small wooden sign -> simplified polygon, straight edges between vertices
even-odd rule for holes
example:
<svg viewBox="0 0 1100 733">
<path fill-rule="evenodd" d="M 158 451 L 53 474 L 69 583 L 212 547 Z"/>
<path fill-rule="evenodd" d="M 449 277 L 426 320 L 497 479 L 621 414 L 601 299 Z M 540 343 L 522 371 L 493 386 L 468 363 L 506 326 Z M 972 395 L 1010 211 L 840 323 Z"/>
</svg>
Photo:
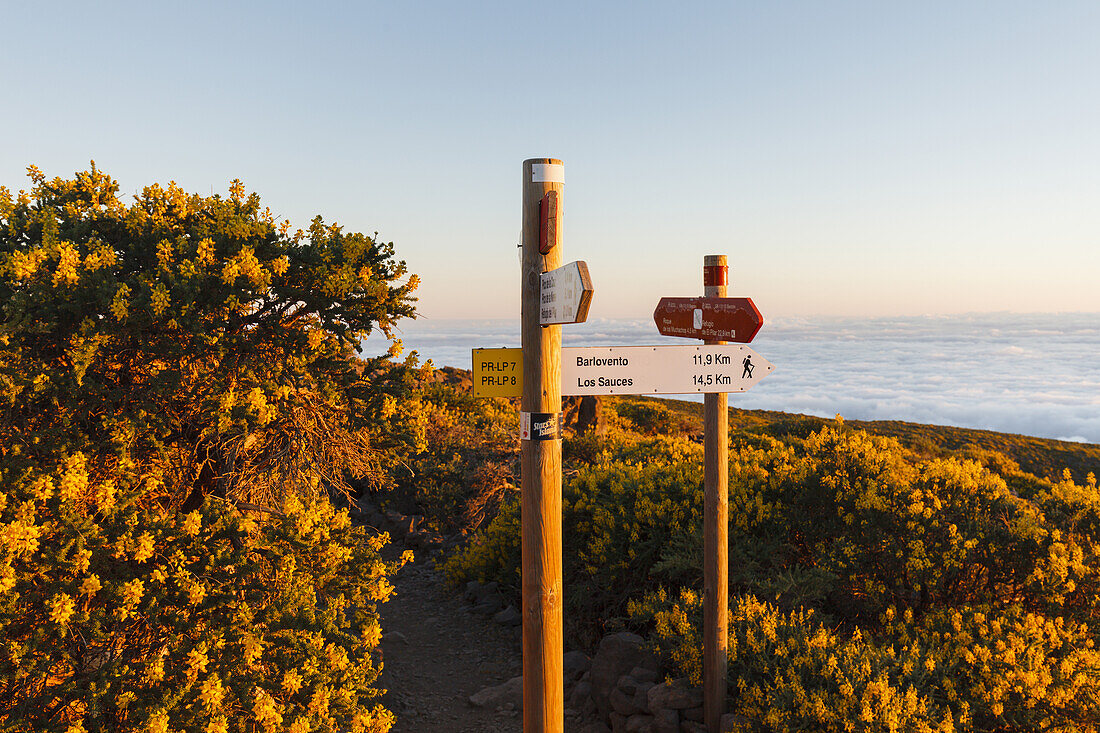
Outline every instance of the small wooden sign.
<svg viewBox="0 0 1100 733">
<path fill-rule="evenodd" d="M 540 325 L 568 324 L 585 322 L 591 302 L 593 288 L 586 263 L 582 261 L 575 261 L 559 268 L 541 274 L 540 309 Z"/>
</svg>

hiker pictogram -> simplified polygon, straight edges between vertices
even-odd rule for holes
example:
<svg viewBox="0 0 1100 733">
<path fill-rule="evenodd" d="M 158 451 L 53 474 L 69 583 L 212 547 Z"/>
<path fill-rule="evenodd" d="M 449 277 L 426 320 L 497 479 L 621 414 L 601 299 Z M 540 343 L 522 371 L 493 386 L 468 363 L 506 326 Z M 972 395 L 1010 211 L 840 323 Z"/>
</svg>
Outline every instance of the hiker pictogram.
<svg viewBox="0 0 1100 733">
<path fill-rule="evenodd" d="M 754 367 L 751 361 L 751 355 L 746 357 L 742 362 L 744 369 L 742 376 L 742 378 L 752 378 L 752 374 Z"/>
</svg>

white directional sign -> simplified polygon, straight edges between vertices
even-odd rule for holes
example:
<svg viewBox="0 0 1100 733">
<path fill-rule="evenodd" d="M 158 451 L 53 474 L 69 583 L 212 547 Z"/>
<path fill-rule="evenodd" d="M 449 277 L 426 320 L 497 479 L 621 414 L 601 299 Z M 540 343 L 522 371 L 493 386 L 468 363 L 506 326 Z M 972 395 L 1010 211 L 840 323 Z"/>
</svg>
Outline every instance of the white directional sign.
<svg viewBox="0 0 1100 733">
<path fill-rule="evenodd" d="M 647 346 L 565 347 L 561 349 L 561 394 L 566 395 L 663 394 L 739 392 L 749 389 L 773 370 L 773 365 L 744 344 L 721 345 Z"/>
<path fill-rule="evenodd" d="M 586 320 L 593 290 L 586 263 L 582 261 L 575 261 L 556 269 L 541 274 L 540 313 L 540 325 L 582 323 Z"/>
</svg>

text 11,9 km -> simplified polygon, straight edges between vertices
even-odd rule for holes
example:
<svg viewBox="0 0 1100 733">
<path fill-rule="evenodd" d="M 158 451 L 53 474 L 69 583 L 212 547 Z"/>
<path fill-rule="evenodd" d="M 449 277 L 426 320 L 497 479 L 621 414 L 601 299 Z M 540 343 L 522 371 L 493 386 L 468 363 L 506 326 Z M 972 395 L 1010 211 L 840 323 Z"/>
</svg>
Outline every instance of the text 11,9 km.
<svg viewBox="0 0 1100 733">
<path fill-rule="evenodd" d="M 562 348 L 562 395 L 639 394 L 679 394 L 746 391 L 772 371 L 773 365 L 747 346 L 738 344 L 718 345 L 575 347 Z"/>
</svg>

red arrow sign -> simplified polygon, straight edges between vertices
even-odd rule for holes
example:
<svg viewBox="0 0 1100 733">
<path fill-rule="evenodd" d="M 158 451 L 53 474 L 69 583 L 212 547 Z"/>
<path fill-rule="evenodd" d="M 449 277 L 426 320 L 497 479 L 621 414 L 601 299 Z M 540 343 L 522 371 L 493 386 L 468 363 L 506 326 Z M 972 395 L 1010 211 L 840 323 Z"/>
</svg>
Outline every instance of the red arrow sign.
<svg viewBox="0 0 1100 733">
<path fill-rule="evenodd" d="M 669 336 L 742 343 L 750 343 L 763 325 L 763 317 L 749 297 L 727 298 L 711 297 L 677 298 L 665 297 L 660 300 L 654 314 L 654 320 L 660 333 Z"/>
</svg>

